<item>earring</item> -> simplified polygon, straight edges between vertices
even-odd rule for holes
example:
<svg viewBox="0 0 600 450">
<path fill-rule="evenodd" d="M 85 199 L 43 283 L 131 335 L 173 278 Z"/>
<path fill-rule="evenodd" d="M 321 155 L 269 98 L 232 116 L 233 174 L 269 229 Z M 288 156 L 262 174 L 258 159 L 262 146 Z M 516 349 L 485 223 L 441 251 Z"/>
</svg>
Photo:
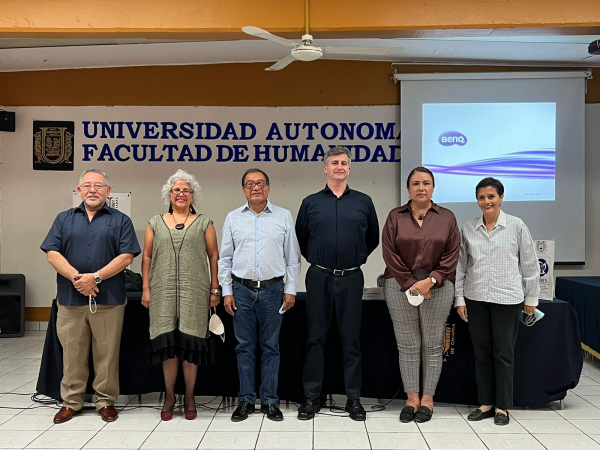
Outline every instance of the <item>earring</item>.
<svg viewBox="0 0 600 450">
<path fill-rule="evenodd" d="M 173 208 L 171 203 L 170 202 L 169 209 L 168 213 L 172 214 L 173 212 Z"/>
<path fill-rule="evenodd" d="M 196 214 L 196 211 L 192 204 L 190 204 L 190 211 L 192 214 Z"/>
</svg>

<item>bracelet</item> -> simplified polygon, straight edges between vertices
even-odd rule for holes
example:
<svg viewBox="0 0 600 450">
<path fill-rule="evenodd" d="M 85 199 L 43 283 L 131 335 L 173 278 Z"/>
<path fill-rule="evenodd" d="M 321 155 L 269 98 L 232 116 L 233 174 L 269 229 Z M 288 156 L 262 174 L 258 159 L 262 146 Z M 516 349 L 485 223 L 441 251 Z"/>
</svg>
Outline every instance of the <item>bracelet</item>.
<svg viewBox="0 0 600 450">
<path fill-rule="evenodd" d="M 219 295 L 221 295 L 221 291 L 218 289 L 211 289 L 210 293 L 213 295 L 221 296 Z"/>
</svg>

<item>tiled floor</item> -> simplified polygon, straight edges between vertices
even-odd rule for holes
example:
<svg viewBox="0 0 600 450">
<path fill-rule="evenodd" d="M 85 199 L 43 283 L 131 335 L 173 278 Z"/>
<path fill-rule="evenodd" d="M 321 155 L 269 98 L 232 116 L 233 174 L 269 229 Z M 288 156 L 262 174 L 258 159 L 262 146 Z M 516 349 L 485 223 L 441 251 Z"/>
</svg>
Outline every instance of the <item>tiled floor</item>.
<svg viewBox="0 0 600 450">
<path fill-rule="evenodd" d="M 94 411 L 87 412 L 62 425 L 53 425 L 52 418 L 57 409 L 41 406 L 31 401 L 29 393 L 34 393 L 45 331 L 28 331 L 25 337 L 16 339 L 0 339 L 0 394 L 0 408 L 0 448 L 75 449 L 111 449 L 115 448 L 150 449 L 166 448 L 177 449 L 243 448 L 248 449 L 284 448 L 309 449 L 391 448 L 396 449 L 569 449 L 600 448 L 600 364 L 586 361 L 579 385 L 567 394 L 565 410 L 559 410 L 559 401 L 538 409 L 513 409 L 510 426 L 496 427 L 491 420 L 474 423 L 465 420 L 470 408 L 464 405 L 436 405 L 433 420 L 424 424 L 401 424 L 398 419 L 401 402 L 390 405 L 383 411 L 369 413 L 366 422 L 362 423 L 330 414 L 319 414 L 314 421 L 298 421 L 295 406 L 282 407 L 285 417 L 284 422 L 271 422 L 258 413 L 241 423 L 231 423 L 230 418 L 233 407 L 214 402 L 200 410 L 197 420 L 185 421 L 181 410 L 171 422 L 160 422 L 158 409 L 161 405 L 156 394 L 144 395 L 141 404 L 137 397 L 119 399 L 118 407 L 124 408 L 116 422 L 106 425 Z M 363 403 L 368 407 L 376 402 L 363 399 Z M 210 400 L 197 398 L 198 402 Z"/>
</svg>

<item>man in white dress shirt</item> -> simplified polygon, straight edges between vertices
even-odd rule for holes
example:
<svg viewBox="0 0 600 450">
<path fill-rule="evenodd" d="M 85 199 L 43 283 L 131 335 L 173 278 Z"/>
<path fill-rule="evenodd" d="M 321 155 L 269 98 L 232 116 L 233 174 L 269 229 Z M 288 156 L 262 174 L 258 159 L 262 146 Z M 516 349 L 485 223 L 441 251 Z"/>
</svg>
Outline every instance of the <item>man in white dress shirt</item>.
<svg viewBox="0 0 600 450">
<path fill-rule="evenodd" d="M 260 169 L 248 169 L 242 177 L 243 193 L 247 200 L 246 204 L 228 214 L 223 227 L 219 265 L 219 280 L 222 287 L 226 311 L 233 316 L 234 333 L 238 342 L 236 349 L 240 382 L 239 404 L 232 416 L 232 421 L 237 422 L 247 419 L 249 414 L 255 412 L 256 391 L 255 386 L 255 352 L 258 341 L 261 349 L 261 384 L 259 392 L 261 410 L 269 419 L 279 421 L 284 419 L 277 405 L 278 401 L 277 393 L 280 357 L 279 352 L 279 333 L 283 317 L 280 308 L 285 311 L 293 307 L 301 266 L 300 251 L 291 214 L 288 210 L 272 205 L 268 199 L 270 189 L 268 175 Z"/>
</svg>

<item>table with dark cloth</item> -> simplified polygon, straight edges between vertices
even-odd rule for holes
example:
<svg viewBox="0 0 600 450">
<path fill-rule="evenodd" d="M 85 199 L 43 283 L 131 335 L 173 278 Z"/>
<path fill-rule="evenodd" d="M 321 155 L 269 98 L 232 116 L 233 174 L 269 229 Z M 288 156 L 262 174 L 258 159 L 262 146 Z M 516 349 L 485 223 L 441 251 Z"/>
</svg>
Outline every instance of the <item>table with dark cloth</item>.
<svg viewBox="0 0 600 450">
<path fill-rule="evenodd" d="M 577 386 L 583 363 L 583 353 L 580 343 L 579 328 L 574 310 L 567 302 L 557 300 L 553 302 L 541 301 L 539 308 L 546 314 L 543 320 L 531 327 L 520 326 L 516 347 L 515 376 L 515 406 L 536 406 L 564 398 L 567 390 Z M 364 300 L 361 338 L 363 374 L 362 397 L 387 399 L 392 397 L 399 391 L 397 398 L 406 398 L 401 386 L 397 349 L 391 319 L 384 301 Z M 147 366 L 148 325 L 149 321 L 148 311 L 140 304 L 141 293 L 129 293 L 125 314 L 120 357 L 120 394 L 130 395 L 164 391 L 161 366 Z M 477 399 L 472 346 L 467 326 L 459 317 L 453 307 L 446 326 L 443 372 L 434 398 L 441 403 L 477 404 Z M 281 361 L 278 396 L 283 400 L 301 401 L 303 397 L 302 374 L 304 355 L 306 309 L 305 294 L 300 292 L 294 308 L 285 313 L 280 338 Z M 232 320 L 220 304 L 217 310 L 224 324 L 226 332 L 226 343 L 213 336 L 217 345 L 217 361 L 213 366 L 199 367 L 195 395 L 236 397 L 239 387 Z M 56 319 L 57 307 L 54 301 L 48 328 L 37 387 L 38 392 L 56 399 L 60 399 L 60 382 L 62 375 L 62 349 L 56 334 Z M 322 395 L 331 394 L 344 394 L 341 345 L 334 320 L 327 340 L 326 349 L 326 369 Z M 176 392 L 184 393 L 181 371 Z M 94 393 L 91 384 L 93 369 L 90 363 L 90 379 L 87 392 Z"/>
<path fill-rule="evenodd" d="M 556 296 L 571 304 L 577 314 L 583 348 L 598 358 L 600 358 L 600 277 L 582 276 L 574 277 L 557 277 L 556 282 Z"/>
</svg>

